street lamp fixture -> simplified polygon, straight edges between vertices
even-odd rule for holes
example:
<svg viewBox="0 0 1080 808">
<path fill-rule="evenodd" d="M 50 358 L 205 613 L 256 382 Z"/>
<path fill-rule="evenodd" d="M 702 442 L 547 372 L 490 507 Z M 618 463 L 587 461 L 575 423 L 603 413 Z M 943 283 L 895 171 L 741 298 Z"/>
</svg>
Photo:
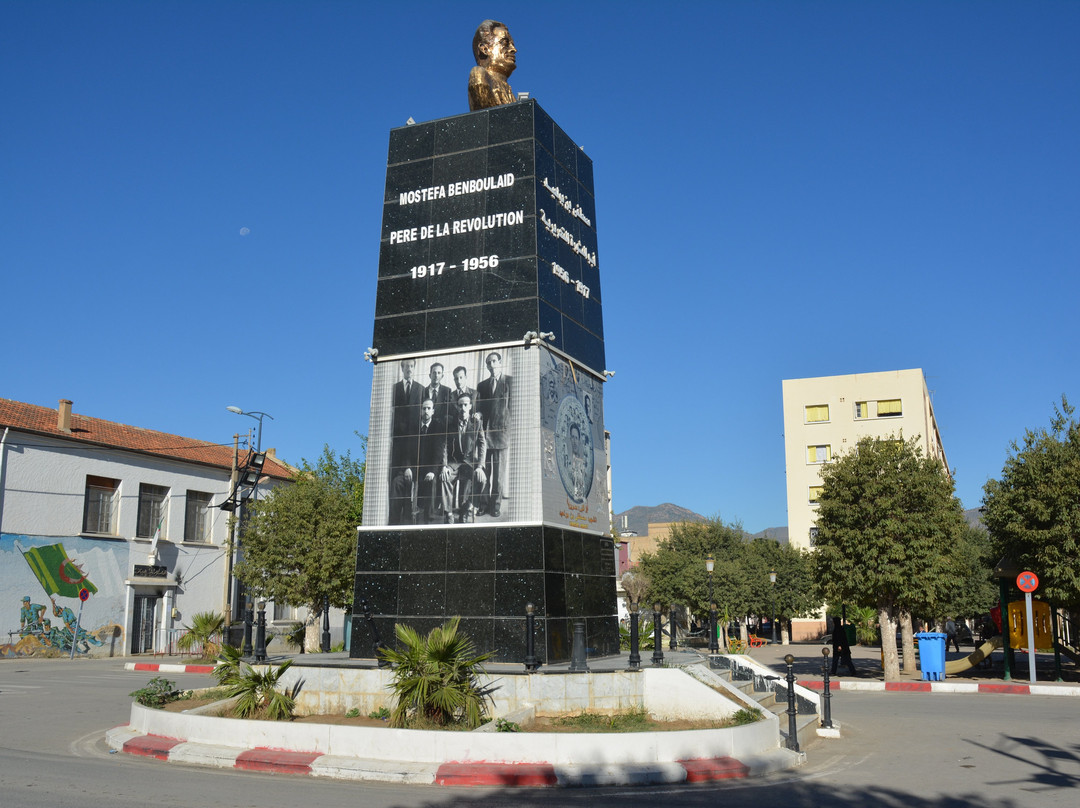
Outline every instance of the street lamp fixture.
<svg viewBox="0 0 1080 808">
<path fill-rule="evenodd" d="M 719 647 L 717 635 L 717 613 L 714 595 L 714 587 L 713 574 L 715 562 L 714 556 L 710 553 L 706 558 L 706 569 L 708 574 L 710 610 L 709 649 L 710 654 L 719 654 Z"/>
<path fill-rule="evenodd" d="M 235 414 L 251 417 L 258 421 L 258 425 L 256 452 L 261 454 L 261 442 L 262 422 L 264 417 L 274 421 L 273 417 L 267 413 L 258 411 L 245 411 L 238 407 L 230 405 L 225 408 Z"/>
<path fill-rule="evenodd" d="M 777 641 L 776 618 L 775 595 L 775 586 L 777 579 L 777 573 L 774 571 L 770 571 L 769 576 L 771 585 L 772 603 L 772 617 L 771 621 L 772 631 L 772 641 L 775 645 Z"/>
</svg>

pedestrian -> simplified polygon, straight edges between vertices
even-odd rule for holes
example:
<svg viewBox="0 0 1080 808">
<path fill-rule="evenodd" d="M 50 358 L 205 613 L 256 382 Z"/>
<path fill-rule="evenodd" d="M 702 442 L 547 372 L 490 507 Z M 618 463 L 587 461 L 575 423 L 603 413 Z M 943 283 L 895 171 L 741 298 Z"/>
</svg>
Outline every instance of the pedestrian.
<svg viewBox="0 0 1080 808">
<path fill-rule="evenodd" d="M 955 647 L 956 652 L 960 651 L 959 647 L 957 629 L 957 625 L 952 617 L 948 617 L 945 623 L 946 643 L 945 643 L 947 651 L 950 641 Z"/>
<path fill-rule="evenodd" d="M 831 674 L 836 676 L 838 667 L 841 662 L 847 666 L 852 676 L 858 676 L 858 672 L 855 667 L 852 659 L 850 647 L 847 637 L 846 627 L 842 623 L 841 619 L 834 617 L 832 637 L 833 655 Z"/>
</svg>

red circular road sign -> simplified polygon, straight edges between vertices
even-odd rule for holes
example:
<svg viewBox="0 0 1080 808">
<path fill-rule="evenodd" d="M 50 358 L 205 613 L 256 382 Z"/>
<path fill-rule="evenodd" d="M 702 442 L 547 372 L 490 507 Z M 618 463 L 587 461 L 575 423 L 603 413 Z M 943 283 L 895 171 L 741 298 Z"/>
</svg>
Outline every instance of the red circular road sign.
<svg viewBox="0 0 1080 808">
<path fill-rule="evenodd" d="M 1034 592 L 1038 588 L 1039 580 L 1036 574 L 1030 571 L 1026 571 L 1019 574 L 1016 581 L 1018 589 L 1026 593 Z"/>
<path fill-rule="evenodd" d="M 79 592 L 79 599 L 84 602 L 89 599 L 90 594 L 89 590 L 85 588 L 81 588 Z"/>
</svg>

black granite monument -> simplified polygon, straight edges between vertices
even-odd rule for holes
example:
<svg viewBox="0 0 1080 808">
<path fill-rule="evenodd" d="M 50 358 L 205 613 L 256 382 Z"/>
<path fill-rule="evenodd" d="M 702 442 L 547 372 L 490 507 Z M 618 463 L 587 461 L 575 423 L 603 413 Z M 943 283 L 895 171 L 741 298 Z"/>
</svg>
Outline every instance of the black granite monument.
<svg viewBox="0 0 1080 808">
<path fill-rule="evenodd" d="M 584 621 L 589 656 L 617 653 L 618 637 L 602 396 L 605 362 L 591 161 L 534 100 L 524 100 L 390 131 L 372 358 L 374 369 L 363 526 L 358 532 L 351 657 L 373 657 L 373 624 L 383 642 L 394 642 L 394 623 L 406 623 L 423 634 L 453 615 L 481 650 L 493 650 L 496 660 L 518 662 L 525 658 L 526 603 L 536 605 L 536 654 L 545 662 L 569 660 L 575 622 Z"/>
</svg>

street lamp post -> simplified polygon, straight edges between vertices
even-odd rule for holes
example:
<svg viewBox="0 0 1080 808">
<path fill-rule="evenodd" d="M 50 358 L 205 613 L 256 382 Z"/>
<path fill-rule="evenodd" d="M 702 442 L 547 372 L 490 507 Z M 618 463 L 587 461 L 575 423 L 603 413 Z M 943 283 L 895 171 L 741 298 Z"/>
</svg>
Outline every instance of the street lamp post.
<svg viewBox="0 0 1080 808">
<path fill-rule="evenodd" d="M 772 633 L 772 641 L 775 645 L 777 641 L 776 618 L 775 595 L 775 586 L 777 578 L 777 573 L 774 571 L 770 571 L 769 576 L 771 585 L 772 603 L 772 615 L 771 619 Z"/>
<path fill-rule="evenodd" d="M 710 612 L 710 623 L 709 654 L 719 654 L 719 647 L 717 635 L 717 612 L 714 597 L 714 588 L 713 575 L 715 559 L 711 553 L 706 557 L 706 569 L 708 574 L 709 588 Z"/>
<path fill-rule="evenodd" d="M 261 442 L 262 422 L 264 417 L 274 420 L 272 416 L 267 413 L 258 411 L 245 411 L 238 407 L 230 405 L 225 408 L 233 413 L 250 417 L 258 421 L 256 452 L 261 452 Z"/>
</svg>

